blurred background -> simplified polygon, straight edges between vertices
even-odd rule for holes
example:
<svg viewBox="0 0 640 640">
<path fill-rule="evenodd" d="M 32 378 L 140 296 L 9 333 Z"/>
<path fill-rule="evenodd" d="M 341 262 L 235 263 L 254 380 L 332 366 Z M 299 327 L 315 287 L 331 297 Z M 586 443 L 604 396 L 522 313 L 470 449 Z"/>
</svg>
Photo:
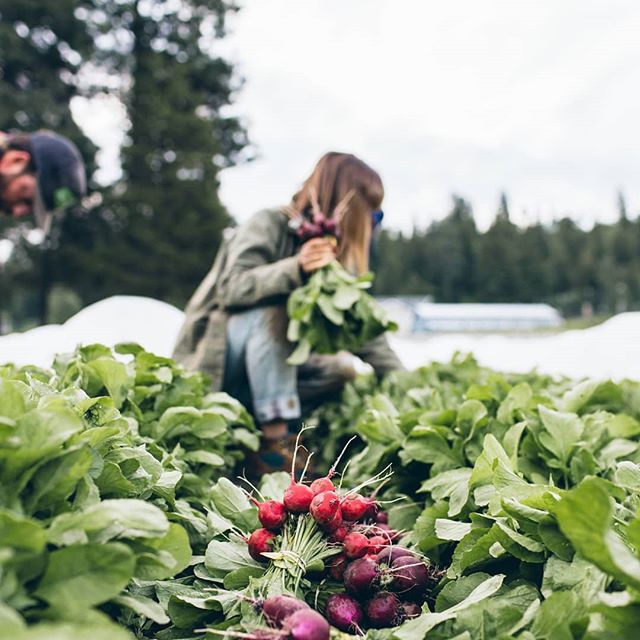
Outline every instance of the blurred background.
<svg viewBox="0 0 640 640">
<path fill-rule="evenodd" d="M 74 139 L 91 171 L 91 194 L 84 206 L 57 220 L 50 238 L 0 217 L 0 331 L 6 333 L 64 321 L 89 304 L 117 294 L 146 296 L 182 308 L 211 264 L 225 228 L 247 218 L 257 209 L 286 203 L 322 153 L 331 149 L 357 153 L 381 172 L 387 190 L 384 226 L 375 248 L 376 293 L 404 317 L 404 330 L 544 330 L 587 326 L 614 314 L 640 309 L 640 151 L 637 116 L 640 106 L 640 4 L 629 0 L 547 2 L 494 0 L 445 3 L 412 0 L 248 0 L 0 0 L 0 130 L 51 128 Z M 432 303 L 535 303 L 549 306 L 492 308 L 468 307 L 461 322 L 459 307 L 429 308 Z"/>
</svg>

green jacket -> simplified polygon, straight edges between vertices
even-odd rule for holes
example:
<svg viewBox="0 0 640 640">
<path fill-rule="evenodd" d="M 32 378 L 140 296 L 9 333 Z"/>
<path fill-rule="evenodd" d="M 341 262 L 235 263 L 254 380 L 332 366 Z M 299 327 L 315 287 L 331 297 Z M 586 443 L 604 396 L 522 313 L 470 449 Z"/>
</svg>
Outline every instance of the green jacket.
<svg viewBox="0 0 640 640">
<path fill-rule="evenodd" d="M 299 248 L 298 238 L 288 226 L 289 218 L 283 209 L 267 209 L 259 212 L 237 229 L 231 237 L 223 242 L 211 269 L 190 300 L 185 310 L 186 316 L 174 350 L 174 358 L 190 369 L 203 371 L 211 376 L 214 390 L 220 390 L 222 386 L 226 345 L 226 324 L 228 315 L 260 305 L 285 305 L 290 293 L 304 283 L 296 255 Z M 355 354 L 372 366 L 378 375 L 404 368 L 390 347 L 385 336 L 381 336 Z"/>
</svg>

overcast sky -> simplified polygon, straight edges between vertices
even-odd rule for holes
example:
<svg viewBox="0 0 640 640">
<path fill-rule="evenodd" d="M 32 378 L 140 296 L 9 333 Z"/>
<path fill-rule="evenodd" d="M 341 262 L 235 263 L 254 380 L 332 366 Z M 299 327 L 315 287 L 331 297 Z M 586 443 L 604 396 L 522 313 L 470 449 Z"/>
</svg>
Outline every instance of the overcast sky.
<svg viewBox="0 0 640 640">
<path fill-rule="evenodd" d="M 514 219 L 520 223 L 570 214 L 587 226 L 595 220 L 610 221 L 616 218 L 616 191 L 623 189 L 633 213 L 640 209 L 640 3 L 635 0 L 272 0 L 244 0 L 242 10 L 230 23 L 232 34 L 222 48 L 247 80 L 233 111 L 244 117 L 260 157 L 255 162 L 222 172 L 222 197 L 232 214 L 241 221 L 260 208 L 285 203 L 327 149 L 355 152 L 381 172 L 386 187 L 385 224 L 407 230 L 415 223 L 423 226 L 446 213 L 453 191 L 470 199 L 479 222 L 484 227 L 493 217 L 501 189 L 508 193 Z M 91 136 L 104 147 L 102 177 L 112 177 L 120 113 L 114 104 L 76 105 L 75 114 Z"/>
</svg>

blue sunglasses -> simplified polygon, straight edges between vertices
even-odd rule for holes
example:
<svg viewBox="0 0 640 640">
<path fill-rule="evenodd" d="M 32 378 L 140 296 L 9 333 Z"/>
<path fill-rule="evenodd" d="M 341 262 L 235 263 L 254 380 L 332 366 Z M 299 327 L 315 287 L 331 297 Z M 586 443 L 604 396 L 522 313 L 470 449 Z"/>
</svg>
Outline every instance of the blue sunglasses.
<svg viewBox="0 0 640 640">
<path fill-rule="evenodd" d="M 382 222 L 384 216 L 384 212 L 381 210 L 371 211 L 372 224 L 373 228 L 375 228 L 379 226 Z"/>
</svg>

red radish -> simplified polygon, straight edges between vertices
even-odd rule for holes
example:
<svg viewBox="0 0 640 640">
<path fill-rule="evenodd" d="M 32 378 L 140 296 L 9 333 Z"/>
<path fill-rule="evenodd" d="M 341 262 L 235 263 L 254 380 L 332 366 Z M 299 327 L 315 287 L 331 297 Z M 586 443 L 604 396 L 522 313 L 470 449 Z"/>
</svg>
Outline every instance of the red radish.
<svg viewBox="0 0 640 640">
<path fill-rule="evenodd" d="M 345 537 L 349 533 L 350 529 L 346 525 L 342 523 L 336 529 L 332 531 L 329 540 L 330 542 L 339 543 L 343 542 Z"/>
<path fill-rule="evenodd" d="M 401 546 L 389 545 L 377 554 L 376 561 L 380 564 L 386 564 L 390 566 L 396 558 L 407 556 L 415 559 L 414 554 L 409 550 Z"/>
<path fill-rule="evenodd" d="M 378 584 L 381 572 L 380 568 L 371 557 L 364 557 L 351 562 L 346 568 L 343 577 L 344 584 L 347 591 L 357 596 L 364 596 L 371 592 Z"/>
<path fill-rule="evenodd" d="M 252 502 L 258 507 L 258 518 L 263 527 L 270 531 L 279 531 L 286 521 L 287 515 L 285 505 L 281 502 L 271 499 L 261 502 L 257 501 L 255 498 L 251 497 Z"/>
<path fill-rule="evenodd" d="M 341 504 L 341 510 L 343 518 L 348 521 L 359 521 L 364 517 L 369 505 L 369 499 L 357 494 L 352 494 L 344 497 Z"/>
<path fill-rule="evenodd" d="M 370 519 L 375 521 L 380 508 L 377 502 L 373 498 L 368 498 L 367 501 L 368 501 L 367 508 L 364 515 L 364 519 Z"/>
<path fill-rule="evenodd" d="M 391 566 L 391 572 L 393 576 L 392 585 L 392 589 L 398 593 L 402 593 L 405 598 L 413 599 L 422 595 L 427 585 L 429 574 L 427 565 L 415 558 L 404 556 L 394 560 Z"/>
<path fill-rule="evenodd" d="M 341 581 L 347 564 L 347 560 L 346 556 L 342 552 L 332 558 L 329 567 L 329 573 L 332 578 L 337 581 Z"/>
<path fill-rule="evenodd" d="M 332 519 L 325 525 L 323 527 L 324 530 L 331 535 L 332 535 L 337 531 L 344 526 L 341 511 L 337 510 Z"/>
<path fill-rule="evenodd" d="M 346 451 L 349 445 L 357 436 L 353 436 L 346 444 L 325 477 L 319 478 L 313 481 L 310 486 L 313 494 L 316 495 L 324 491 L 335 491 L 336 489 L 331 479 L 335 475 L 336 469 L 342 457 Z"/>
<path fill-rule="evenodd" d="M 400 602 L 396 595 L 386 592 L 380 592 L 373 597 L 366 605 L 366 613 L 371 625 L 376 628 L 386 628 L 396 626 L 402 617 L 401 606 Z"/>
<path fill-rule="evenodd" d="M 388 524 L 388 515 L 386 512 L 380 511 L 376 514 L 375 518 L 375 522 L 378 524 Z"/>
<path fill-rule="evenodd" d="M 314 496 L 309 507 L 309 511 L 317 523 L 322 526 L 327 525 L 332 522 L 340 507 L 340 501 L 335 491 L 324 491 Z"/>
<path fill-rule="evenodd" d="M 336 220 L 332 218 L 327 218 L 329 219 L 325 219 L 324 226 L 323 224 L 325 233 L 332 235 L 337 235 L 338 229 Z"/>
<path fill-rule="evenodd" d="M 283 502 L 288 511 L 294 514 L 300 514 L 308 512 L 312 500 L 314 496 L 309 486 L 297 482 L 295 472 L 298 452 L 301 447 L 300 442 L 300 438 L 305 427 L 297 435 L 295 448 L 291 466 L 291 481 L 289 487 L 284 491 Z M 305 468 L 302 473 L 302 478 L 310 461 L 311 453 L 307 458 Z"/>
<path fill-rule="evenodd" d="M 326 617 L 330 624 L 342 631 L 354 633 L 360 631 L 364 616 L 361 606 L 356 599 L 349 595 L 345 594 L 332 594 L 327 600 L 325 611 Z"/>
<path fill-rule="evenodd" d="M 351 532 L 345 536 L 343 543 L 345 555 L 351 559 L 355 559 L 360 558 L 367 554 L 369 547 L 369 539 L 364 534 L 357 532 Z"/>
<path fill-rule="evenodd" d="M 408 619 L 416 617 L 421 615 L 422 611 L 421 607 L 417 604 L 412 602 L 403 602 L 400 606 L 400 610 L 403 618 Z"/>
<path fill-rule="evenodd" d="M 261 606 L 262 611 L 268 624 L 274 627 L 280 627 L 284 619 L 291 615 L 296 611 L 303 609 L 310 609 L 309 605 L 303 601 L 288 595 L 279 595 L 265 599 Z"/>
<path fill-rule="evenodd" d="M 369 539 L 369 547 L 368 552 L 372 554 L 377 554 L 381 552 L 384 548 L 388 546 L 388 540 L 381 536 L 374 536 Z"/>
<path fill-rule="evenodd" d="M 391 542 L 395 542 L 401 537 L 400 533 L 392 528 L 385 524 L 376 524 L 373 528 L 373 532 L 377 535 L 381 535 Z"/>
<path fill-rule="evenodd" d="M 311 483 L 310 488 L 314 496 L 320 493 L 327 491 L 335 491 L 335 487 L 332 481 L 327 477 L 323 477 L 315 480 Z"/>
<path fill-rule="evenodd" d="M 288 637 L 292 640 L 329 640 L 330 634 L 330 626 L 326 619 L 319 613 L 309 608 L 310 609 L 301 609 L 293 613 L 284 620 L 282 624 L 282 629 L 288 632 Z"/>
<path fill-rule="evenodd" d="M 303 484 L 292 481 L 288 488 L 284 491 L 283 502 L 286 508 L 290 513 L 299 514 L 308 512 L 311 502 L 314 497 L 309 487 Z"/>
<path fill-rule="evenodd" d="M 272 545 L 276 537 L 275 534 L 263 528 L 261 528 L 253 532 L 249 537 L 247 541 L 249 554 L 255 560 L 259 562 L 268 562 L 268 558 L 261 555 L 265 552 L 270 552 L 272 549 Z"/>
</svg>

